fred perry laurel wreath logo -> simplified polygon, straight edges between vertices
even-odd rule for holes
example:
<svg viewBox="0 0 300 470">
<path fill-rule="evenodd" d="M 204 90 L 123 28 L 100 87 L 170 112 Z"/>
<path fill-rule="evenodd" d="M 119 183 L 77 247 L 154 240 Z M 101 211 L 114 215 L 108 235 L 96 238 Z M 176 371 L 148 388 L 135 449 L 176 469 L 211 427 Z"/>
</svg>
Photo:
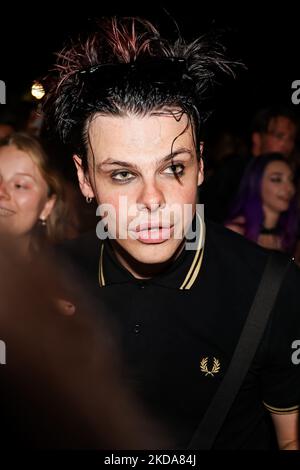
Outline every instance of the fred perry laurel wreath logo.
<svg viewBox="0 0 300 470">
<path fill-rule="evenodd" d="M 208 369 L 208 357 L 206 357 L 202 359 L 200 363 L 200 368 L 203 373 L 205 373 L 205 376 L 210 375 L 213 377 L 215 374 L 219 373 L 220 369 L 220 363 L 218 359 L 214 357 L 213 358 L 213 365 L 211 370 Z"/>
</svg>

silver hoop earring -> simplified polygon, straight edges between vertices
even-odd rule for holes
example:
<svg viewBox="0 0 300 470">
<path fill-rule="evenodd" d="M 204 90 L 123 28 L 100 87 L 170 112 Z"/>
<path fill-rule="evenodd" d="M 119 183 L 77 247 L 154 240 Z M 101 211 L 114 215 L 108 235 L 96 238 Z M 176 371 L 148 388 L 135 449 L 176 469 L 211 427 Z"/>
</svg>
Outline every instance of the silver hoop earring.
<svg viewBox="0 0 300 470">
<path fill-rule="evenodd" d="M 92 201 L 94 199 L 91 197 L 86 197 L 86 201 L 89 205 Z"/>
</svg>

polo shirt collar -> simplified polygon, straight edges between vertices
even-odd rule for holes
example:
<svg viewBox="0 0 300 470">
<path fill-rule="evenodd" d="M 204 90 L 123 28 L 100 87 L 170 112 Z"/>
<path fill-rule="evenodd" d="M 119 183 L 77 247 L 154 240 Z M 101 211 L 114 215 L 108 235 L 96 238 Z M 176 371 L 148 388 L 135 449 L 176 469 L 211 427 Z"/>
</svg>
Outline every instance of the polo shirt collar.
<svg viewBox="0 0 300 470">
<path fill-rule="evenodd" d="M 199 274 L 203 259 L 205 244 L 205 223 L 201 220 L 200 228 L 201 233 L 198 239 L 198 243 L 195 250 L 188 250 L 184 248 L 176 260 L 162 272 L 148 280 L 140 280 L 136 278 L 120 264 L 115 255 L 109 240 L 103 241 L 100 247 L 99 270 L 99 286 L 103 287 L 112 285 L 129 283 L 140 284 L 157 285 L 171 289 L 188 290 L 193 286 Z"/>
</svg>

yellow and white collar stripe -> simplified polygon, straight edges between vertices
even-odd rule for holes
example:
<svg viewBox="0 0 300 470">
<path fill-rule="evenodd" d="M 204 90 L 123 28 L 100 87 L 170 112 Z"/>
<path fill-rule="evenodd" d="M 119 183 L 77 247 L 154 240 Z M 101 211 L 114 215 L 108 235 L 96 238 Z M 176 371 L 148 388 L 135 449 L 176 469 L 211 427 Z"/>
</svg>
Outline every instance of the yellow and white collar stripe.
<svg viewBox="0 0 300 470">
<path fill-rule="evenodd" d="M 189 290 L 193 285 L 199 273 L 202 263 L 204 251 L 205 233 L 205 224 L 202 218 L 197 214 L 197 216 L 200 222 L 200 234 L 194 258 L 189 270 L 183 282 L 178 289 L 182 290 Z M 99 283 L 100 287 L 104 287 L 106 285 L 105 280 L 103 269 L 103 261 L 104 243 L 102 243 L 100 251 L 99 270 L 98 275 Z"/>
</svg>

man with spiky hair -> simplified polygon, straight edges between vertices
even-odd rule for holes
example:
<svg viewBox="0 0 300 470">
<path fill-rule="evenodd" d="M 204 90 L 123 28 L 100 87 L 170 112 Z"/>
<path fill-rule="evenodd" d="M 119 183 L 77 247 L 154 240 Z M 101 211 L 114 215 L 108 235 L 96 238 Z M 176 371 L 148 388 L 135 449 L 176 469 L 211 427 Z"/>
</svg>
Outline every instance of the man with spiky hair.
<svg viewBox="0 0 300 470">
<path fill-rule="evenodd" d="M 207 115 L 207 98 L 219 73 L 232 73 L 232 64 L 224 57 L 223 48 L 200 37 L 188 45 L 181 37 L 174 42 L 165 40 L 149 21 L 133 18 L 107 18 L 99 26 L 99 30 L 85 40 L 64 49 L 60 54 L 45 109 L 49 123 L 72 150 L 81 190 L 89 203 L 95 197 L 102 220 L 94 234 L 89 234 L 64 246 L 64 251 L 90 282 L 106 305 L 114 325 L 124 364 L 124 375 L 144 407 L 166 428 L 175 449 L 188 446 L 198 426 L 230 367 L 231 360 L 269 258 L 268 252 L 226 229 L 204 220 L 202 208 L 197 202 L 198 187 L 203 181 L 201 126 Z M 280 448 L 297 448 L 297 426 L 300 386 L 300 369 L 291 360 L 293 341 L 300 337 L 299 302 L 297 298 L 300 275 L 295 263 L 290 263 L 258 349 L 213 444 L 214 449 L 268 449 L 270 438 L 266 419 L 268 410 L 272 416 Z"/>
</svg>

